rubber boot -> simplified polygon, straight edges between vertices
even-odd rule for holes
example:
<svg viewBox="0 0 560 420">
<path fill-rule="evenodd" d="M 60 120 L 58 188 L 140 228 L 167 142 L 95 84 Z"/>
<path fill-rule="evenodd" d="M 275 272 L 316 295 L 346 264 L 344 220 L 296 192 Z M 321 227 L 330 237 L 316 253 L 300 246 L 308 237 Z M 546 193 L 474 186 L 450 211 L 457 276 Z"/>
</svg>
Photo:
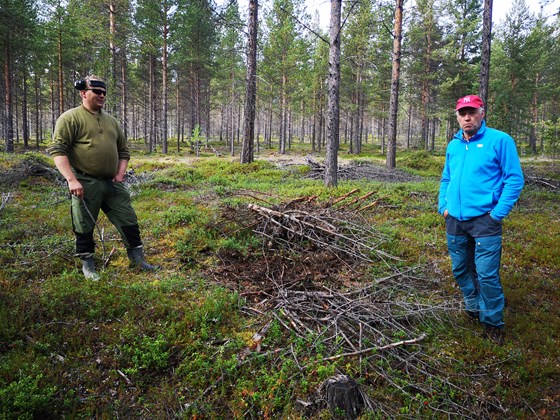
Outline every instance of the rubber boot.
<svg viewBox="0 0 560 420">
<path fill-rule="evenodd" d="M 91 256 L 83 257 L 81 258 L 82 264 L 82 270 L 85 277 L 87 279 L 95 281 L 99 280 L 100 278 L 96 271 L 93 255 L 89 255 Z"/>
<path fill-rule="evenodd" d="M 130 261 L 130 267 L 132 268 L 137 267 L 144 271 L 154 271 L 160 268 L 150 264 L 145 261 L 143 253 L 143 249 L 140 245 L 140 247 L 129 249 L 127 249 L 127 254 Z"/>
</svg>

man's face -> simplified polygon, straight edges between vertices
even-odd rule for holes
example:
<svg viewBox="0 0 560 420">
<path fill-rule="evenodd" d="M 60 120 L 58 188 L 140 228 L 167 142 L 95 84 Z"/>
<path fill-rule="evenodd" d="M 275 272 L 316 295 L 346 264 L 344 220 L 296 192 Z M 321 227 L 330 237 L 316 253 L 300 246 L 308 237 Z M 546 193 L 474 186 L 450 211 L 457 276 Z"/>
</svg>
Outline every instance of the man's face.
<svg viewBox="0 0 560 420">
<path fill-rule="evenodd" d="M 468 139 L 473 136 L 477 133 L 481 126 L 482 119 L 484 118 L 484 111 L 480 108 L 475 108 L 465 107 L 457 111 L 457 119 L 467 138 Z"/>
<path fill-rule="evenodd" d="M 100 87 L 94 87 L 88 86 L 88 89 L 81 92 L 81 96 L 83 100 L 85 106 L 90 110 L 97 111 L 103 108 L 105 102 L 106 94 L 106 90 Z"/>
</svg>

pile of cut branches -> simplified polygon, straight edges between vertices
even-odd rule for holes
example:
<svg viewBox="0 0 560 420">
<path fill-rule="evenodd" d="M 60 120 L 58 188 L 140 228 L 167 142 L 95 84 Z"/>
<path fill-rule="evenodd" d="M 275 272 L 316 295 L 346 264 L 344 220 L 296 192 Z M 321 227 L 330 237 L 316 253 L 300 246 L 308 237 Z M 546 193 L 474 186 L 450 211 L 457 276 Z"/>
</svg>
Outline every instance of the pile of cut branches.
<svg viewBox="0 0 560 420">
<path fill-rule="evenodd" d="M 350 268 L 362 283 L 357 287 L 336 288 L 314 280 L 299 282 L 271 270 L 266 273 L 266 293 L 250 307 L 244 308 L 250 313 L 275 319 L 293 338 L 308 340 L 313 337 L 308 349 L 315 357 L 300 361 L 290 342 L 277 352 L 290 355 L 295 360 L 301 375 L 305 375 L 316 366 L 342 358 L 355 359 L 355 371 L 367 372 L 370 388 L 389 387 L 406 398 L 421 400 L 425 410 L 468 418 L 486 417 L 492 412 L 503 412 L 499 402 L 491 397 L 482 397 L 473 390 L 457 384 L 462 379 L 447 378 L 443 372 L 453 372 L 444 365 L 452 362 L 445 359 L 430 359 L 420 346 L 428 336 L 426 325 L 436 322 L 454 322 L 448 314 L 460 311 L 461 302 L 450 298 L 438 289 L 438 281 L 428 277 L 426 267 L 403 267 L 403 262 L 381 249 L 381 245 L 389 239 L 369 225 L 358 213 L 342 210 L 331 205 L 321 206 L 311 198 L 297 200 L 276 208 L 268 208 L 252 204 L 248 206 L 258 217 L 253 230 L 264 239 L 263 253 L 310 260 L 310 253 L 334 254 L 342 267 Z M 379 399 L 367 402 L 369 406 L 391 417 L 399 414 L 394 405 L 394 401 Z M 367 268 L 380 263 L 386 276 L 368 279 Z"/>
<path fill-rule="evenodd" d="M 381 233 L 364 222 L 358 214 L 342 211 L 331 207 L 323 208 L 316 206 L 309 206 L 307 210 L 301 207 L 293 208 L 294 201 L 283 210 L 276 210 L 249 203 L 249 209 L 255 212 L 259 215 L 260 222 L 256 228 L 256 232 L 269 240 L 269 247 L 274 242 L 298 252 L 308 249 L 320 249 L 328 251 L 339 258 L 346 264 L 350 262 L 372 262 L 376 257 L 384 261 L 400 259 L 383 251 L 380 246 L 387 238 Z"/>
<path fill-rule="evenodd" d="M 383 182 L 403 182 L 420 181 L 421 177 L 413 175 L 398 169 L 389 169 L 383 166 L 370 163 L 356 162 L 352 162 L 347 165 L 339 165 L 337 172 L 340 180 L 357 180 L 364 179 Z M 324 179 L 325 166 L 309 157 L 306 160 L 310 170 L 308 177 L 312 179 Z"/>
<path fill-rule="evenodd" d="M 523 169 L 525 180 L 525 184 L 534 186 L 538 188 L 554 192 L 560 192 L 559 170 L 555 166 L 549 167 L 545 170 L 541 167 L 536 167 L 531 165 Z"/>
<path fill-rule="evenodd" d="M 58 185 L 64 185 L 64 179 L 59 172 L 48 165 L 35 156 L 27 156 L 16 165 L 15 166 L 4 171 L 0 171 L 0 186 L 15 187 L 19 185 L 23 180 L 27 180 L 31 177 L 38 178 L 44 178 L 55 181 Z"/>
</svg>

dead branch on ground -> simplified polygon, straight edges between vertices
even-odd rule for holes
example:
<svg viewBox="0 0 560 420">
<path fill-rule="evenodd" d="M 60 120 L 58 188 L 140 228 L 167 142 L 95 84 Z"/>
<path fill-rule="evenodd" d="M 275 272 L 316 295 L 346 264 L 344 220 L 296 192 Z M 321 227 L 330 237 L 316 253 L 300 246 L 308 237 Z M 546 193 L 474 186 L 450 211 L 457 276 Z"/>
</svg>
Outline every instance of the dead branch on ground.
<svg viewBox="0 0 560 420">
<path fill-rule="evenodd" d="M 525 177 L 527 184 L 540 186 L 553 191 L 559 191 L 560 189 L 559 188 L 558 181 L 551 179 L 546 178 L 537 176 L 527 176 Z"/>
<path fill-rule="evenodd" d="M 7 193 L 2 193 L 2 197 L 0 207 L 0 211 L 6 207 L 8 203 L 13 197 L 13 195 L 9 192 Z"/>
</svg>

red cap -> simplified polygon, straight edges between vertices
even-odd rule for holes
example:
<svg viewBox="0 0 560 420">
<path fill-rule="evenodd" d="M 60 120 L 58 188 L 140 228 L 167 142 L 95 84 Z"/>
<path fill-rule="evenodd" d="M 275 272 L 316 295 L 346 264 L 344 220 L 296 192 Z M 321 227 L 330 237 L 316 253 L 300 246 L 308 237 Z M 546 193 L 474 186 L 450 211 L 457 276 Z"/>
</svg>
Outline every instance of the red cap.
<svg viewBox="0 0 560 420">
<path fill-rule="evenodd" d="M 484 108 L 484 104 L 483 102 L 478 96 L 474 95 L 468 95 L 466 96 L 461 98 L 457 101 L 456 110 L 457 111 L 463 108 L 469 107 L 470 108 Z"/>
</svg>

